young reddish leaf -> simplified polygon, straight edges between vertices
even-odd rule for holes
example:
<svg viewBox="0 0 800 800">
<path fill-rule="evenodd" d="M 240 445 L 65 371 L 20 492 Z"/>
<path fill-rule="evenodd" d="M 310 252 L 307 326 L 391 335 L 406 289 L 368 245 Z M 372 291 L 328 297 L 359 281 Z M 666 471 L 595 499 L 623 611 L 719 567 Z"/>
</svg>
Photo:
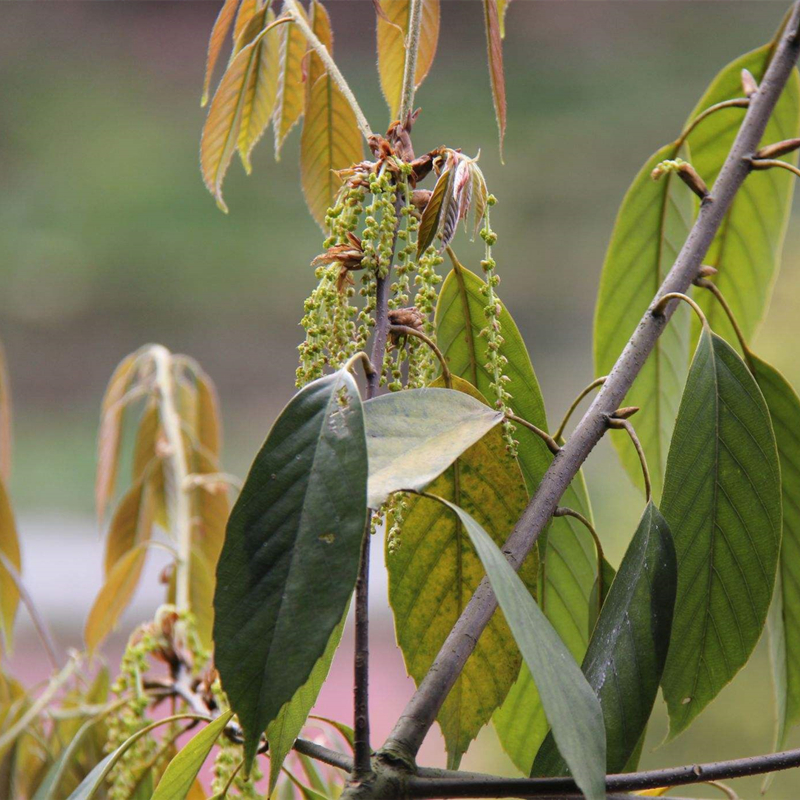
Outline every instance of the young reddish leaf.
<svg viewBox="0 0 800 800">
<path fill-rule="evenodd" d="M 200 447 L 209 454 L 215 457 L 219 456 L 221 441 L 221 423 L 219 409 L 219 401 L 215 385 L 208 375 L 202 369 L 196 372 L 197 408 L 197 436 Z"/>
<path fill-rule="evenodd" d="M 8 496 L 2 480 L 0 480 L 0 551 L 19 573 L 21 569 L 21 558 L 15 520 Z M 13 577 L 0 562 L 0 626 L 7 649 L 10 647 L 13 625 L 19 598 L 19 593 L 16 582 Z"/>
<path fill-rule="evenodd" d="M 119 448 L 125 397 L 134 374 L 139 355 L 138 351 L 125 357 L 117 367 L 109 382 L 101 405 L 101 421 L 98 439 L 98 461 L 95 491 L 95 496 L 98 521 L 102 523 L 106 507 L 115 485 L 118 465 Z"/>
<path fill-rule="evenodd" d="M 382 91 L 389 106 L 392 118 L 396 118 L 399 113 L 406 51 L 405 41 L 407 36 L 410 10 L 410 0 L 378 0 L 383 13 L 378 13 L 377 26 L 377 42 L 379 74 Z M 415 75 L 416 88 L 421 85 L 428 73 L 435 57 L 439 35 L 440 17 L 440 0 L 422 0 L 423 4 L 419 47 Z"/>
<path fill-rule="evenodd" d="M 483 0 L 487 40 L 487 49 L 494 104 L 499 131 L 501 157 L 506 126 L 506 99 L 502 49 L 502 37 L 498 9 L 498 0 Z"/>
<path fill-rule="evenodd" d="M 0 343 L 0 480 L 9 481 L 11 466 L 11 409 L 10 386 L 4 349 Z"/>
<path fill-rule="evenodd" d="M 445 205 L 445 198 L 449 195 L 451 170 L 446 168 L 439 177 L 429 200 L 422 214 L 419 228 L 417 253 L 418 257 L 432 244 L 439 228 L 443 205 Z"/>
<path fill-rule="evenodd" d="M 132 598 L 142 572 L 146 555 L 146 545 L 138 545 L 119 560 L 111 571 L 96 598 L 85 625 L 84 637 L 88 651 L 93 652 L 114 628 L 120 616 Z"/>
<path fill-rule="evenodd" d="M 303 63 L 307 48 L 307 44 L 304 36 L 296 24 L 289 23 L 280 30 L 280 43 L 279 66 L 274 116 L 275 150 L 275 158 L 279 159 L 281 148 L 288 134 L 303 114 L 305 93 L 303 83 Z"/>
<path fill-rule="evenodd" d="M 258 0 L 241 0 L 236 17 L 233 30 L 233 40 L 235 44 L 249 22 L 258 10 Z"/>
<path fill-rule="evenodd" d="M 320 226 L 324 225 L 326 211 L 334 202 L 341 183 L 335 172 L 360 161 L 363 154 L 361 136 L 355 115 L 345 97 L 328 75 L 324 73 L 310 90 L 306 115 L 301 138 L 301 176 L 304 195 L 312 215 Z"/>
<path fill-rule="evenodd" d="M 240 0 L 225 0 L 212 29 L 209 42 L 206 69 L 201 102 L 201 106 L 205 106 L 208 101 L 211 80 L 224 40 L 227 35 L 232 23 Z"/>
<path fill-rule="evenodd" d="M 222 198 L 222 183 L 237 144 L 250 77 L 259 54 L 258 46 L 265 36 L 284 20 L 277 20 L 267 27 L 234 57 L 223 77 L 212 101 L 201 138 L 201 168 L 205 184 L 215 198 L 220 209 L 227 214 L 227 207 Z"/>
<path fill-rule="evenodd" d="M 274 111 L 277 93 L 279 62 L 280 34 L 277 28 L 269 31 L 257 46 L 258 53 L 255 58 L 255 65 L 250 75 L 246 91 L 238 140 L 238 149 L 244 167 L 247 173 L 251 172 L 250 155 L 254 147 L 268 127 Z M 266 18 L 269 25 L 275 17 L 270 10 Z"/>
<path fill-rule="evenodd" d="M 154 519 L 154 509 L 153 494 L 146 481 L 140 480 L 125 494 L 119 503 L 112 518 L 106 541 L 105 562 L 105 577 L 109 577 L 115 565 L 129 552 L 135 547 L 149 540 Z"/>
</svg>

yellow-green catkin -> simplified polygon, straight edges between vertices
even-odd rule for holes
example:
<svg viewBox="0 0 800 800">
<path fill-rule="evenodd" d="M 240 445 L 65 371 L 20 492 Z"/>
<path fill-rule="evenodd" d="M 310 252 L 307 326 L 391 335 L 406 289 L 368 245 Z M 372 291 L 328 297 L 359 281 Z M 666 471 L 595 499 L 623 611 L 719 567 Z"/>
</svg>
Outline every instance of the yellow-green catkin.
<svg viewBox="0 0 800 800">
<path fill-rule="evenodd" d="M 423 331 L 432 341 L 435 337 L 435 328 L 432 320 L 438 293 L 438 286 L 442 280 L 436 269 L 444 260 L 440 253 L 434 246 L 429 246 L 420 258 L 415 279 L 416 291 L 414 306 L 421 312 L 423 319 Z M 427 386 L 437 375 L 438 365 L 435 354 L 425 343 L 416 342 L 410 346 L 408 385 L 411 389 Z"/>
<path fill-rule="evenodd" d="M 492 248 L 497 240 L 497 234 L 491 229 L 490 218 L 490 208 L 496 204 L 496 198 L 489 194 L 484 220 L 485 224 L 480 234 L 485 244 L 485 258 L 481 262 L 486 284 L 480 289 L 487 301 L 483 311 L 488 322 L 479 334 L 486 339 L 486 352 L 487 362 L 485 366 L 491 377 L 491 388 L 494 394 L 494 406 L 505 413 L 512 413 L 509 404 L 512 398 L 506 387 L 510 379 L 504 372 L 509 360 L 499 351 L 504 341 L 501 331 L 500 315 L 502 308 L 494 290 L 500 284 L 500 279 L 496 272 L 496 263 L 492 256 Z M 503 434 L 507 448 L 511 454 L 516 455 L 518 443 L 514 438 L 515 427 L 507 419 L 503 425 Z"/>
</svg>

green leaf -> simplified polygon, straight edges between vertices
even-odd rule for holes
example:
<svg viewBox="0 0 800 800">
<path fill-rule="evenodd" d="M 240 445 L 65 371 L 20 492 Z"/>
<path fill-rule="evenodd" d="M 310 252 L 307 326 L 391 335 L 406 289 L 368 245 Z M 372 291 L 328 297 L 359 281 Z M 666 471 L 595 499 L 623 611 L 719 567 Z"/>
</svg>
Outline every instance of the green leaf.
<svg viewBox="0 0 800 800">
<path fill-rule="evenodd" d="M 735 196 L 703 263 L 716 267 L 720 272 L 714 279 L 728 300 L 747 341 L 751 341 L 766 311 L 778 271 L 795 179 L 788 171 L 780 169 L 752 172 Z M 715 113 L 700 123 L 688 139 L 692 156 L 692 163 L 709 186 L 715 181 L 742 121 L 743 110 L 727 109 Z M 742 96 L 740 72 L 746 67 L 760 83 L 772 54 L 772 45 L 766 45 L 735 60 L 721 71 L 691 114 L 689 120 L 712 105 L 728 99 Z M 794 70 L 769 120 L 762 142 L 766 144 L 798 136 L 800 132 L 800 80 Z M 734 341 L 734 333 L 725 314 L 709 292 L 699 293 L 698 300 L 713 329 L 726 339 Z M 793 153 L 783 159 L 795 164 L 798 154 Z"/>
<path fill-rule="evenodd" d="M 662 283 L 689 233 L 695 208 L 695 196 L 674 172 L 655 182 L 649 175 L 659 162 L 680 156 L 689 161 L 688 153 L 672 144 L 660 149 L 645 163 L 628 190 L 619 210 L 602 271 L 594 322 L 594 358 L 596 375 L 605 375 L 609 373 Z M 688 368 L 691 318 L 689 308 L 679 308 L 659 338 L 625 399 L 625 404 L 641 407 L 635 426 L 648 460 L 654 496 L 660 497 L 670 438 Z M 637 455 L 625 437 L 611 437 L 623 464 L 636 486 L 641 485 L 641 466 Z"/>
<path fill-rule="evenodd" d="M 590 629 L 589 598 L 597 575 L 597 559 L 592 537 L 581 523 L 570 517 L 555 518 L 539 540 L 542 576 L 540 605 L 576 660 L 582 659 L 588 643 Z M 491 393 L 491 376 L 484 366 L 487 362 L 486 342 L 479 334 L 485 325 L 483 280 L 454 260 L 454 267 L 442 285 L 435 315 L 437 341 L 453 374 L 465 379 L 483 393 Z M 504 749 L 524 774 L 529 774 L 535 750 L 531 742 L 541 743 L 548 729 L 539 698 L 527 667 L 523 664 L 517 681 L 493 719 Z M 543 430 L 548 430 L 543 397 L 524 342 L 512 317 L 501 302 L 500 320 L 503 340 L 499 353 L 509 361 L 506 367 L 514 412 Z M 552 455 L 543 441 L 526 428 L 518 425 L 515 435 L 519 442 L 518 459 L 529 494 L 534 493 L 552 460 Z M 591 520 L 592 514 L 583 476 L 580 472 L 578 477 L 563 495 L 562 504 L 578 511 Z"/>
<path fill-rule="evenodd" d="M 748 353 L 748 361 L 769 409 L 775 436 L 780 464 L 783 517 L 782 538 L 777 582 L 769 619 L 769 626 L 778 719 L 776 738 L 776 750 L 782 749 L 789 729 L 800 721 L 800 399 L 781 373 L 754 355 Z"/>
<path fill-rule="evenodd" d="M 396 634 L 409 673 L 419 685 L 483 576 L 482 566 L 458 520 L 432 500 L 413 496 L 408 499 L 408 511 L 403 515 L 399 546 L 386 550 L 390 602 L 394 614 Z M 494 615 L 437 716 L 444 735 L 450 768 L 455 768 L 467 747 L 503 700 L 516 677 L 522 660 L 503 616 Z M 501 430 L 495 427 L 465 452 L 428 487 L 431 492 L 460 504 L 477 517 L 498 544 L 503 544 L 527 503 L 527 493 L 517 462 L 507 454 Z M 535 594 L 538 570 L 535 557 L 523 564 L 523 576 L 529 591 Z M 466 382 L 454 376 L 453 387 L 480 400 L 480 394 Z"/>
<path fill-rule="evenodd" d="M 267 727 L 266 735 L 269 746 L 270 763 L 269 794 L 273 792 L 286 757 L 289 753 L 307 720 L 308 716 L 316 701 L 321 688 L 327 676 L 334 656 L 340 642 L 347 614 L 346 609 L 343 617 L 332 633 L 324 653 L 315 665 L 307 682 L 296 691 L 294 695 L 281 709 L 276 719 Z"/>
<path fill-rule="evenodd" d="M 151 800 L 184 800 L 193 786 L 195 780 L 218 738 L 233 715 L 233 711 L 228 711 L 206 726 L 185 745 L 181 749 L 168 765 L 153 795 Z"/>
<path fill-rule="evenodd" d="M 605 723 L 607 750 L 606 772 L 615 774 L 623 770 L 640 742 L 654 704 L 668 651 L 677 583 L 677 567 L 674 547 L 667 523 L 654 505 L 648 503 L 609 592 L 591 639 L 582 667 L 586 679 L 599 698 Z M 536 776 L 568 775 L 569 771 L 550 734 L 537 754 L 532 774 Z"/>
<path fill-rule="evenodd" d="M 448 467 L 465 450 L 474 444 L 503 419 L 503 413 L 492 409 L 483 402 L 461 391 L 435 388 L 425 388 L 391 393 L 366 402 L 364 408 L 370 471 L 368 490 L 368 505 L 377 509 L 392 492 L 403 489 L 414 490 L 422 489 Z"/>
<path fill-rule="evenodd" d="M 590 621 L 589 630 L 591 637 L 603 606 L 607 598 L 608 593 L 616 575 L 616 571 L 610 563 L 603 556 L 602 563 L 602 584 L 596 577 L 590 597 L 589 612 L 589 617 Z"/>
<path fill-rule="evenodd" d="M 670 737 L 682 732 L 746 662 L 760 636 L 773 592 L 781 534 L 780 470 L 769 412 L 763 397 L 750 372 L 730 345 L 704 328 L 689 373 L 668 458 L 662 509 L 674 537 L 678 563 L 678 590 L 672 640 L 662 684 L 670 718 Z"/>
<path fill-rule="evenodd" d="M 470 538 L 485 569 L 497 599 L 536 683 L 559 750 L 563 755 L 578 786 L 588 799 L 605 798 L 606 736 L 600 702 L 576 663 L 524 584 L 490 536 L 466 511 L 447 501 L 441 500 L 456 514 Z"/>
<path fill-rule="evenodd" d="M 277 718 L 281 708 L 309 678 L 342 616 L 354 587 L 366 521 L 367 456 L 362 407 L 355 380 L 345 369 L 308 384 L 292 400 L 275 423 L 252 466 L 246 482 L 230 516 L 217 571 L 214 630 L 215 660 L 224 688 L 244 730 L 246 763 L 252 763 L 261 733 Z"/>
</svg>

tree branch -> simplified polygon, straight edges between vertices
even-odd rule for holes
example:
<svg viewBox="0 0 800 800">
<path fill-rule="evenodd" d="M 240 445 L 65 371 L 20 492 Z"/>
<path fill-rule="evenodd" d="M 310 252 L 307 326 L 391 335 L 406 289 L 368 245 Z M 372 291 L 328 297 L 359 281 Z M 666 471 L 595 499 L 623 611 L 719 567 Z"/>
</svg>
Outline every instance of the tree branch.
<svg viewBox="0 0 800 800">
<path fill-rule="evenodd" d="M 769 119 L 800 52 L 798 37 L 799 4 L 795 4 L 760 87 L 752 96 L 744 120 L 713 188 L 713 199 L 702 204 L 696 221 L 673 266 L 590 407 L 543 477 L 538 488 L 503 548 L 512 566 L 518 569 L 552 516 L 561 497 L 594 447 L 607 430 L 607 419 L 620 405 L 673 313 L 676 303 L 670 303 L 661 316 L 651 312 L 662 296 L 674 292 L 685 293 L 697 276 L 703 260 L 737 192 L 752 168 L 750 159 L 757 150 Z M 497 607 L 497 601 L 485 577 L 450 633 L 428 672 L 402 714 L 382 751 L 386 757 L 412 762 L 445 699 Z"/>
<path fill-rule="evenodd" d="M 407 779 L 407 794 L 408 798 L 494 798 L 517 797 L 568 797 L 576 794 L 577 786 L 571 778 L 524 778 L 514 779 L 471 773 L 466 776 L 461 772 L 442 770 L 437 772 L 444 777 L 427 777 L 423 769 L 420 775 Z M 800 749 L 776 753 L 733 760 L 606 776 L 606 787 L 609 792 L 631 792 L 666 786 L 680 786 L 717 780 L 734 779 L 800 767 Z"/>
</svg>

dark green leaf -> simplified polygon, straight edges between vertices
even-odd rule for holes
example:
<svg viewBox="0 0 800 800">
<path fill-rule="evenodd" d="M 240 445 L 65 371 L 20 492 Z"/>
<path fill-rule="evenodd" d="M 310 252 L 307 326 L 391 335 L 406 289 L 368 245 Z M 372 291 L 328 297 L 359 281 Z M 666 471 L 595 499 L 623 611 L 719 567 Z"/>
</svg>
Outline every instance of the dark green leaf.
<svg viewBox="0 0 800 800">
<path fill-rule="evenodd" d="M 366 517 L 367 458 L 362 407 L 355 380 L 345 369 L 309 384 L 297 394 L 280 415 L 255 460 L 231 516 L 217 570 L 214 631 L 215 661 L 225 690 L 245 732 L 247 763 L 251 763 L 261 734 L 311 675 L 346 607 L 355 582 Z"/>
<path fill-rule="evenodd" d="M 670 736 L 676 736 L 688 725 L 745 664 L 761 634 L 773 592 L 781 534 L 780 470 L 769 413 L 758 385 L 735 351 L 722 339 L 706 329 L 702 333 L 686 384 L 668 458 L 662 509 L 674 537 L 678 561 L 678 592 L 671 645 L 662 683 L 670 717 Z"/>
<path fill-rule="evenodd" d="M 483 577 L 483 569 L 458 519 L 432 500 L 413 496 L 408 498 L 408 510 L 402 517 L 400 544 L 395 548 L 387 547 L 386 560 L 389 577 L 389 599 L 394 615 L 397 640 L 403 653 L 407 670 L 417 683 L 423 679 L 451 629 Z M 456 768 L 463 753 L 503 700 L 519 672 L 521 657 L 502 614 L 493 617 L 438 714 L 448 753 L 449 767 Z M 527 504 L 527 493 L 517 462 L 508 455 L 500 428 L 494 428 L 459 457 L 452 466 L 430 484 L 429 491 L 453 501 L 468 509 L 482 523 L 498 545 L 504 542 Z M 523 576 L 529 591 L 536 593 L 537 564 L 534 556 L 523 565 Z M 466 382 L 454 377 L 453 387 L 480 399 L 479 392 Z"/>
<path fill-rule="evenodd" d="M 604 263 L 595 313 L 594 334 L 594 358 L 596 375 L 608 375 L 671 267 L 690 230 L 696 198 L 675 173 L 669 173 L 656 182 L 651 177 L 652 170 L 660 161 L 677 158 L 679 149 L 672 143 L 658 150 L 645 164 L 630 186 L 620 207 Z M 678 309 L 654 347 L 625 399 L 625 404 L 641 407 L 636 422 L 636 430 L 647 456 L 654 495 L 660 497 L 669 443 L 689 363 L 690 311 L 684 307 Z M 611 437 L 625 468 L 637 486 L 641 485 L 641 468 L 638 457 L 626 437 Z M 689 154 L 682 149 L 679 154 L 688 161 Z"/>
<path fill-rule="evenodd" d="M 199 772 L 232 715 L 230 711 L 225 713 L 206 726 L 187 743 L 181 749 L 168 765 L 153 795 L 151 800 L 184 800 L 190 791 Z"/>
<path fill-rule="evenodd" d="M 442 501 L 457 515 L 469 536 L 485 569 L 499 603 L 535 681 L 559 750 L 567 761 L 574 780 L 589 800 L 605 798 L 606 739 L 600 702 L 576 663 L 524 584 L 490 536 L 466 511 L 446 501 Z"/>
<path fill-rule="evenodd" d="M 735 196 L 704 261 L 720 271 L 714 279 L 728 300 L 747 341 L 751 341 L 767 308 L 778 269 L 795 180 L 788 171 L 780 169 L 753 172 L 744 183 Z M 693 165 L 708 185 L 712 187 L 741 124 L 744 111 L 733 108 L 714 113 L 699 124 L 689 138 Z M 724 100 L 742 96 L 741 70 L 746 67 L 760 83 L 772 54 L 772 45 L 766 45 L 735 60 L 721 71 L 691 114 L 689 120 L 710 106 Z M 762 145 L 798 136 L 800 132 L 800 79 L 794 69 L 767 125 Z M 725 314 L 709 293 L 704 292 L 697 297 L 713 329 L 730 341 L 734 341 L 734 333 Z M 794 153 L 783 158 L 795 164 L 798 155 Z"/>
<path fill-rule="evenodd" d="M 782 749 L 789 729 L 800 721 L 800 399 L 785 378 L 775 368 L 750 353 L 748 360 L 769 409 L 776 440 L 780 465 L 783 514 L 782 538 L 777 582 L 769 619 L 769 625 L 778 717 L 776 749 Z"/>
<path fill-rule="evenodd" d="M 590 625 L 589 626 L 589 635 L 591 636 L 602 608 L 606 600 L 608 593 L 616 575 L 616 571 L 610 563 L 603 556 L 602 563 L 602 580 L 595 579 L 590 597 L 589 612 Z"/>
<path fill-rule="evenodd" d="M 503 419 L 503 414 L 459 390 L 426 388 L 391 393 L 366 402 L 364 408 L 370 471 L 368 490 L 368 502 L 371 508 L 378 508 L 392 492 L 403 489 L 416 490 L 424 488 L 469 447 L 474 444 Z"/>
<path fill-rule="evenodd" d="M 605 723 L 607 750 L 606 772 L 615 773 L 623 770 L 639 744 L 652 710 L 668 651 L 677 583 L 677 568 L 673 542 L 666 522 L 656 507 L 649 503 L 620 566 L 619 572 L 610 589 L 590 642 L 582 667 L 583 673 L 599 698 Z M 536 776 L 568 775 L 569 771 L 550 734 L 536 756 L 532 774 Z"/>
</svg>

